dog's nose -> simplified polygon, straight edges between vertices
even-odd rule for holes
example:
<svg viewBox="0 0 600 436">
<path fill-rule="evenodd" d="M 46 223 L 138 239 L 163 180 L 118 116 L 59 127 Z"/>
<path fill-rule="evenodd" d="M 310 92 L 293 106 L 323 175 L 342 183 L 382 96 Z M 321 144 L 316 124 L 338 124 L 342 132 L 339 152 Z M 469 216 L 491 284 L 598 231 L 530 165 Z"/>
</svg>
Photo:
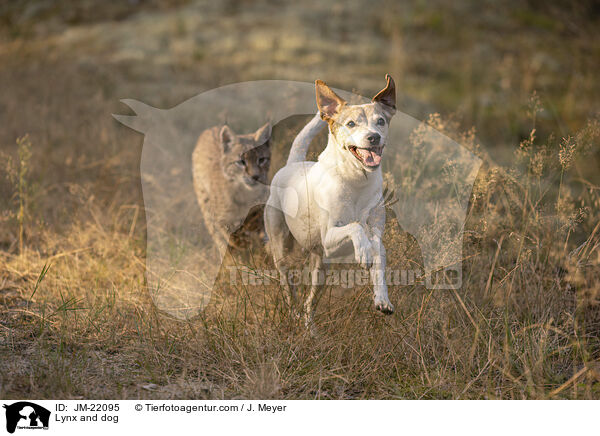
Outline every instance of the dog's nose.
<svg viewBox="0 0 600 436">
<path fill-rule="evenodd" d="M 371 145 L 378 145 L 380 141 L 381 137 L 378 133 L 371 133 L 366 139 L 368 140 Z"/>
<path fill-rule="evenodd" d="M 259 174 L 254 174 L 256 175 L 252 175 L 251 178 L 256 181 L 259 181 L 261 177 L 261 175 Z"/>
</svg>

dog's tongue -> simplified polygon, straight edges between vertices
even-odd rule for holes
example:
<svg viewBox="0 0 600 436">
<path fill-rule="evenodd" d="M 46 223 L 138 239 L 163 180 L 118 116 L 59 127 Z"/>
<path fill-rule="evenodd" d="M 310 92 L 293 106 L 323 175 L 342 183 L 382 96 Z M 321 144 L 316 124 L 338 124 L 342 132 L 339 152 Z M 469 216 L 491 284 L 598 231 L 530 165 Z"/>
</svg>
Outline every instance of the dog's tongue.
<svg viewBox="0 0 600 436">
<path fill-rule="evenodd" d="M 380 164 L 381 160 L 381 156 L 376 153 L 373 151 L 366 149 L 362 149 L 361 148 L 357 149 L 357 151 L 360 155 L 364 163 L 369 166 L 377 166 Z"/>
</svg>

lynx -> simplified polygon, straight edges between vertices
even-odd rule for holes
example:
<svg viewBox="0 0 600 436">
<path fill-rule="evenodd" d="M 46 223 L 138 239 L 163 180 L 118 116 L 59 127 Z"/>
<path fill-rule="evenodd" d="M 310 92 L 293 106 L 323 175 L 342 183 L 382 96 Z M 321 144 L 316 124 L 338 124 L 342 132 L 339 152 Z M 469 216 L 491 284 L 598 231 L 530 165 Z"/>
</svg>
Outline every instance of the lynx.
<svg viewBox="0 0 600 436">
<path fill-rule="evenodd" d="M 192 156 L 192 167 L 194 187 L 207 231 L 220 253 L 224 253 L 229 245 L 239 249 L 246 246 L 252 236 L 264 236 L 264 228 L 262 216 L 262 207 L 254 207 L 258 204 L 264 204 L 268 196 L 267 176 L 269 170 L 271 153 L 270 146 L 271 127 L 268 122 L 253 133 L 238 135 L 227 125 L 208 129 L 200 135 Z"/>
</svg>

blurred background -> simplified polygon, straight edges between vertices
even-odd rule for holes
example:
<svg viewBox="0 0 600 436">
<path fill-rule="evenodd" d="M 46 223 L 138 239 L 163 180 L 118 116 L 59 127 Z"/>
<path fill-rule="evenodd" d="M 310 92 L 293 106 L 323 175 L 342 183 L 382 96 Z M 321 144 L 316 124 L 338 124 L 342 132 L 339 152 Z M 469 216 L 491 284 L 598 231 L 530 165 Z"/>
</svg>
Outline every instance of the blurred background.
<svg viewBox="0 0 600 436">
<path fill-rule="evenodd" d="M 311 82 L 320 78 L 332 86 L 371 96 L 380 89 L 385 73 L 391 73 L 398 84 L 399 109 L 421 120 L 436 112 L 456 120 L 464 131 L 473 128 L 482 146 L 498 163 L 511 165 L 512 152 L 533 128 L 529 105 L 534 92 L 542 106 L 535 123 L 536 137 L 543 142 L 550 133 L 564 138 L 583 126 L 599 110 L 600 82 L 596 79 L 600 61 L 600 3 L 593 1 L 458 1 L 314 1 L 302 2 L 231 0 L 219 2 L 183 0 L 128 0 L 107 2 L 99 0 L 13 0 L 0 4 L 0 149 L 16 156 L 16 139 L 28 133 L 34 152 L 30 163 L 32 180 L 46 186 L 43 196 L 35 202 L 56 225 L 71 221 L 73 210 L 67 186 L 74 181 L 108 204 L 140 202 L 139 159 L 143 137 L 118 125 L 111 113 L 131 113 L 118 100 L 131 97 L 159 108 L 170 108 L 204 91 L 229 83 L 270 78 Z M 596 177 L 598 153 L 589 156 L 584 177 Z M 2 179 L 0 192 L 5 198 L 13 189 Z"/>
<path fill-rule="evenodd" d="M 531 126 L 523 109 L 534 91 L 540 96 L 545 110 L 538 116 L 538 135 L 553 131 L 564 136 L 576 129 L 598 108 L 600 92 L 597 74 L 600 57 L 600 3 L 593 1 L 457 1 L 314 1 L 302 2 L 231 0 L 219 2 L 184 0 L 127 0 L 106 2 L 99 0 L 12 0 L 0 5 L 0 107 L 2 148 L 11 147 L 17 137 L 28 131 L 34 143 L 50 155 L 43 165 L 48 172 L 53 165 L 63 166 L 68 157 L 74 167 L 84 147 L 90 148 L 85 160 L 124 150 L 104 137 L 113 134 L 115 125 L 108 114 L 124 110 L 117 100 L 131 97 L 161 108 L 169 108 L 203 91 L 232 82 L 266 79 L 281 79 L 313 82 L 318 77 L 332 86 L 370 95 L 379 89 L 385 72 L 396 78 L 401 99 L 400 109 L 420 119 L 429 113 L 456 114 L 465 126 L 474 126 L 482 143 L 491 148 L 514 145 L 528 136 Z M 74 133 L 89 121 L 88 135 Z M 64 156 L 54 150 L 65 147 Z"/>
</svg>

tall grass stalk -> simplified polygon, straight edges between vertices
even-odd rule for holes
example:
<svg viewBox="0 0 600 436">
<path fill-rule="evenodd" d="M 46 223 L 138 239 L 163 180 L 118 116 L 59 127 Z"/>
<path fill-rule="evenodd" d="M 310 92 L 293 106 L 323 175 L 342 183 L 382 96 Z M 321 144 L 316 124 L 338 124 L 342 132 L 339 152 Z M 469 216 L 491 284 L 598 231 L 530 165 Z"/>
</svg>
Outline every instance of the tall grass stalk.
<svg viewBox="0 0 600 436">
<path fill-rule="evenodd" d="M 30 169 L 31 151 L 31 143 L 28 134 L 18 138 L 16 142 L 17 146 L 18 160 L 11 172 L 9 168 L 9 175 L 16 186 L 16 191 L 15 193 L 17 205 L 17 214 L 16 212 L 19 254 L 22 254 L 24 249 L 25 229 L 26 222 L 29 217 L 28 208 L 30 200 L 30 186 L 28 178 Z"/>
</svg>

